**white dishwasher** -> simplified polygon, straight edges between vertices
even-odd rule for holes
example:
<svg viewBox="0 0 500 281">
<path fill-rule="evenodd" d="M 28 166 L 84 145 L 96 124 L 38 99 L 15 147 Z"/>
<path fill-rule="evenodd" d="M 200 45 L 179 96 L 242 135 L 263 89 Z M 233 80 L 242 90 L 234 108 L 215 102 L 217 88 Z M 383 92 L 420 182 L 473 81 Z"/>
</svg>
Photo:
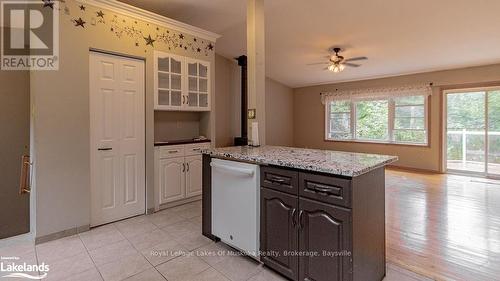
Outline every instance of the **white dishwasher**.
<svg viewBox="0 0 500 281">
<path fill-rule="evenodd" d="M 211 163 L 212 171 L 212 234 L 220 238 L 223 242 L 240 250 L 246 254 L 255 258 L 259 258 L 260 205 L 260 193 L 259 182 L 260 174 L 258 165 L 218 159 L 212 159 Z"/>
</svg>

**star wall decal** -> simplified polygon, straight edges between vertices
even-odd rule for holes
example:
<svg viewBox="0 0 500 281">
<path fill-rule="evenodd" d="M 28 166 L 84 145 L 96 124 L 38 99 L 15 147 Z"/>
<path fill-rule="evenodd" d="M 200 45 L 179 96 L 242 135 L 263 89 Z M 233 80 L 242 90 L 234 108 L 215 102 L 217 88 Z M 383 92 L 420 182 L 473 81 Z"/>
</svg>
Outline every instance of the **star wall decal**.
<svg viewBox="0 0 500 281">
<path fill-rule="evenodd" d="M 184 39 L 186 37 L 182 34 L 180 34 L 179 37 L 180 39 Z"/>
<path fill-rule="evenodd" d="M 101 11 L 103 10 L 101 10 L 97 12 L 97 17 L 105 18 L 104 17 L 105 14 Z"/>
<path fill-rule="evenodd" d="M 144 38 L 146 42 L 146 46 L 148 45 L 152 45 L 150 46 L 154 47 L 153 43 L 157 40 L 152 39 L 150 34 L 149 36 L 148 34 L 148 37 L 144 37 Z"/>
<path fill-rule="evenodd" d="M 87 8 L 83 5 L 81 5 L 79 6 L 80 10 L 85 11 L 86 9 Z"/>
<path fill-rule="evenodd" d="M 43 0 L 43 8 L 49 7 L 49 8 L 53 9 L 54 7 L 54 2 L 51 0 Z"/>
<path fill-rule="evenodd" d="M 74 20 L 75 24 L 75 27 L 81 26 L 82 28 L 86 28 L 85 27 L 86 22 L 81 18 Z"/>
<path fill-rule="evenodd" d="M 197 48 L 197 52 L 201 52 L 201 49 L 199 48 Z"/>
<path fill-rule="evenodd" d="M 213 50 L 214 48 L 214 46 L 211 42 L 208 46 L 209 51 L 210 50 Z"/>
<path fill-rule="evenodd" d="M 193 38 L 193 41 L 196 42 L 197 42 L 197 38 Z"/>
</svg>

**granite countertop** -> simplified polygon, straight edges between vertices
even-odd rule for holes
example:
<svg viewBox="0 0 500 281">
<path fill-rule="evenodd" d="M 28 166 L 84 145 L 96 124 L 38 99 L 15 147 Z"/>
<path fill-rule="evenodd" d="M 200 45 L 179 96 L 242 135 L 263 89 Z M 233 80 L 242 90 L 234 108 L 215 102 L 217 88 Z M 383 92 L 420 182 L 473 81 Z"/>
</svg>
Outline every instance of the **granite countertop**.
<svg viewBox="0 0 500 281">
<path fill-rule="evenodd" d="M 203 150 L 202 153 L 218 158 L 223 158 L 231 160 L 251 162 L 258 164 L 273 165 L 331 174 L 352 177 L 358 176 L 380 167 L 387 165 L 398 160 L 396 156 L 333 151 L 328 150 L 308 149 L 277 146 L 263 146 L 259 147 L 239 146 L 222 148 L 208 149 Z"/>
</svg>

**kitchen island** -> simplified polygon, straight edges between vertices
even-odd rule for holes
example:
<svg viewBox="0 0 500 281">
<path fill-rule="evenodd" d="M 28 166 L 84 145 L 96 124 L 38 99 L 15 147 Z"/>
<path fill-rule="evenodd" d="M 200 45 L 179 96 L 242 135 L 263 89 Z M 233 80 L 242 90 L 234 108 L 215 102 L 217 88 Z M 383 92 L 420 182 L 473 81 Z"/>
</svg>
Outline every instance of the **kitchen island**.
<svg viewBox="0 0 500 281">
<path fill-rule="evenodd" d="M 219 240 L 212 232 L 212 187 L 212 169 L 211 163 L 213 158 L 257 165 L 259 169 L 257 180 L 258 210 L 260 224 L 258 228 L 260 249 L 259 259 L 267 266 L 292 280 L 382 280 L 385 275 L 385 180 L 384 167 L 398 159 L 391 156 L 273 146 L 255 147 L 231 147 L 203 150 L 203 234 L 214 240 Z M 226 210 L 230 213 L 237 210 Z"/>
</svg>

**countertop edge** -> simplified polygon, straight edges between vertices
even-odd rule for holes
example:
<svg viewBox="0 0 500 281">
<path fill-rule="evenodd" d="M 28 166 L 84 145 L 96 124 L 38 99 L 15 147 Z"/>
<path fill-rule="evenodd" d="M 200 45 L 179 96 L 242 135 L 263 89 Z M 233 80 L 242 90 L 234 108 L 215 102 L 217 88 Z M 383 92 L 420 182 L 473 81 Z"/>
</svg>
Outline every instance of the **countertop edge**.
<svg viewBox="0 0 500 281">
<path fill-rule="evenodd" d="M 212 152 L 209 150 L 202 150 L 201 153 L 215 158 L 227 160 L 232 160 L 240 162 L 252 163 L 260 165 L 270 165 L 301 170 L 320 173 L 329 174 L 334 176 L 357 177 L 379 168 L 386 166 L 399 160 L 396 155 L 394 158 L 387 160 L 377 164 L 358 171 L 334 171 L 327 169 L 321 169 L 320 167 L 312 166 L 300 166 L 284 161 L 267 161 L 260 159 L 246 159 L 235 157 L 234 155 L 226 154 L 221 155 L 221 154 Z"/>
</svg>

